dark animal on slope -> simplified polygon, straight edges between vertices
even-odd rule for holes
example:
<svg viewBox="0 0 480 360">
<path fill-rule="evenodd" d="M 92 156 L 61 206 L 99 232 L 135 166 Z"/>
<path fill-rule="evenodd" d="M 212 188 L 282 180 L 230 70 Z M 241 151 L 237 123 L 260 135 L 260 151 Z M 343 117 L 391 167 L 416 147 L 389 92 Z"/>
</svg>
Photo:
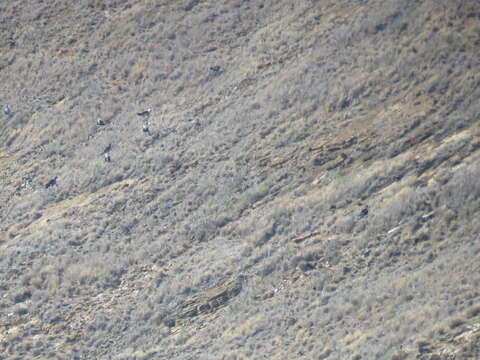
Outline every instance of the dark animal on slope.
<svg viewBox="0 0 480 360">
<path fill-rule="evenodd" d="M 8 105 L 6 105 L 3 110 L 4 114 L 8 116 L 11 115 L 12 115 L 12 111 Z"/>
<path fill-rule="evenodd" d="M 104 126 L 105 124 L 105 122 L 101 119 L 97 119 L 96 124 L 99 126 Z"/>
<path fill-rule="evenodd" d="M 57 183 L 58 176 L 55 176 L 55 177 L 51 179 L 45 184 L 45 188 L 47 188 L 47 189 L 58 184 Z"/>
<path fill-rule="evenodd" d="M 138 112 L 137 115 L 143 117 L 148 117 L 150 115 L 151 111 L 150 107 L 149 109 L 145 110 L 141 112 Z"/>
<path fill-rule="evenodd" d="M 360 213 L 360 216 L 363 217 L 368 215 L 369 213 L 369 211 L 367 207 L 366 207 L 362 209 Z"/>
<path fill-rule="evenodd" d="M 109 153 L 112 149 L 112 145 L 110 142 L 105 148 L 102 153 L 102 154 L 106 154 Z"/>
</svg>

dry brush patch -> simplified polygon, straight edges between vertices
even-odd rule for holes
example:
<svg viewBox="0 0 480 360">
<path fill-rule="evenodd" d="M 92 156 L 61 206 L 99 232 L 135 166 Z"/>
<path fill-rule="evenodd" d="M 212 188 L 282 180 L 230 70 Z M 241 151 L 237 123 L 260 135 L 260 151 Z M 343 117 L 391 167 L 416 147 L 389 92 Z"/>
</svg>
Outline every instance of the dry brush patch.
<svg viewBox="0 0 480 360">
<path fill-rule="evenodd" d="M 0 81 L 8 85 L 0 100 L 13 108 L 13 115 L 3 118 L 0 133 L 5 150 L 0 157 L 2 189 L 1 289 L 10 294 L 0 301 L 0 311 L 8 320 L 1 333 L 1 347 L 10 356 L 52 357 L 54 351 L 68 357 L 250 358 L 254 357 L 397 358 L 421 356 L 454 342 L 465 344 L 465 356 L 476 353 L 474 347 L 478 280 L 471 269 L 478 254 L 478 192 L 478 59 L 476 55 L 478 14 L 474 1 L 368 1 L 360 3 L 331 1 L 265 2 L 145 1 L 80 1 L 68 9 L 57 3 L 14 11 L 15 2 L 4 3 L 6 41 L 0 42 Z M 241 289 L 213 292 L 226 276 L 232 278 L 244 274 Z M 134 113 L 153 107 L 147 134 Z M 181 326 L 173 332 L 163 325 L 163 320 L 176 318 Z M 60 175 L 54 188 L 43 187 L 54 175 Z"/>
</svg>

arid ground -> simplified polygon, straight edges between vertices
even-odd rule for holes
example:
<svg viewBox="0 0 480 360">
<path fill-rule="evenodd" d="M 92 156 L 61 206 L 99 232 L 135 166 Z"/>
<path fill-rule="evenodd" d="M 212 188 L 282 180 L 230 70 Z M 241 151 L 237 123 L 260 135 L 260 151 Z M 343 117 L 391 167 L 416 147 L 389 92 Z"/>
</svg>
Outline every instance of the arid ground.
<svg viewBox="0 0 480 360">
<path fill-rule="evenodd" d="M 0 359 L 260 359 L 435 360 L 480 359 L 480 7 L 477 0 L 75 0 L 0 1 Z"/>
</svg>

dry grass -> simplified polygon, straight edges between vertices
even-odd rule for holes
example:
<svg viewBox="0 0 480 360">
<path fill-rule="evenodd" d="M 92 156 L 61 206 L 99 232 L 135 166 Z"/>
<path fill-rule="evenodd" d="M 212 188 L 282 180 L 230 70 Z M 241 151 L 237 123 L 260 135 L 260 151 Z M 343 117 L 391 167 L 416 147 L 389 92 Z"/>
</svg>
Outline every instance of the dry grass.
<svg viewBox="0 0 480 360">
<path fill-rule="evenodd" d="M 66 8 L 59 2 L 29 6 L 14 0 L 1 5 L 0 76 L 0 101 L 14 109 L 0 124 L 0 289 L 8 295 L 0 298 L 0 350 L 5 358 L 112 358 L 244 359 L 261 358 L 424 359 L 456 351 L 466 358 L 474 358 L 480 280 L 478 276 L 479 143 L 478 13 L 475 1 L 301 1 L 297 2 L 231 1 L 79 1 Z M 151 106 L 148 134 L 135 113 Z M 56 187 L 44 188 L 52 176 L 59 176 Z M 222 292 L 233 280 L 240 290 Z M 112 161 L 103 159 L 107 148 Z"/>
</svg>

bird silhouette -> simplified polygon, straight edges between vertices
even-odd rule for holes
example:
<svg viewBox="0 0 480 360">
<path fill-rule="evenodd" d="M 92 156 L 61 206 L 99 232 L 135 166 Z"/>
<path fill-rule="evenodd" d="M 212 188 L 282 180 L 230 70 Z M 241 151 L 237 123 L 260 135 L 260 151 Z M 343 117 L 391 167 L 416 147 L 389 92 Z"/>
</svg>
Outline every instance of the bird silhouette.
<svg viewBox="0 0 480 360">
<path fill-rule="evenodd" d="M 112 148 L 112 144 L 110 142 L 105 148 L 102 153 L 102 154 L 106 154 L 110 152 Z"/>
<path fill-rule="evenodd" d="M 148 117 L 150 114 L 152 110 L 150 108 L 141 112 L 138 112 L 137 115 L 143 117 Z"/>
<path fill-rule="evenodd" d="M 47 188 L 47 189 L 51 187 L 56 185 L 57 183 L 58 176 L 55 176 L 55 177 L 51 179 L 45 184 L 45 188 Z"/>
<path fill-rule="evenodd" d="M 7 115 L 7 116 L 12 114 L 12 111 L 8 105 L 6 105 L 3 109 L 4 114 Z"/>
</svg>

